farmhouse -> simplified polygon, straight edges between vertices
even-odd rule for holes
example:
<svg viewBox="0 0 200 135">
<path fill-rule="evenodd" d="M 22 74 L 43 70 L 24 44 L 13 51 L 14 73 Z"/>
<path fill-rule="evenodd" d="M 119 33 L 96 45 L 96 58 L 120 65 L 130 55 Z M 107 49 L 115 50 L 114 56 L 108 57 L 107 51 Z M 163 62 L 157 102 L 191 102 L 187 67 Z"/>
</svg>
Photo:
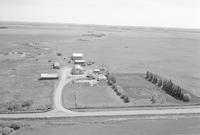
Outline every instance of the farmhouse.
<svg viewBox="0 0 200 135">
<path fill-rule="evenodd" d="M 82 60 L 83 58 L 83 54 L 81 53 L 73 53 L 72 56 L 72 60 Z"/>
<path fill-rule="evenodd" d="M 85 60 L 76 60 L 75 59 L 74 64 L 82 65 L 80 66 L 85 66 Z"/>
<path fill-rule="evenodd" d="M 60 64 L 58 62 L 54 62 L 56 63 L 53 63 L 53 69 L 59 69 L 60 68 Z"/>
<path fill-rule="evenodd" d="M 59 78 L 57 73 L 41 73 L 39 80 L 43 80 L 54 79 L 58 79 Z"/>
<path fill-rule="evenodd" d="M 84 73 L 83 70 L 83 68 L 79 65 L 74 65 L 74 67 L 73 67 L 71 72 L 73 76 L 74 75 L 80 75 Z"/>
</svg>

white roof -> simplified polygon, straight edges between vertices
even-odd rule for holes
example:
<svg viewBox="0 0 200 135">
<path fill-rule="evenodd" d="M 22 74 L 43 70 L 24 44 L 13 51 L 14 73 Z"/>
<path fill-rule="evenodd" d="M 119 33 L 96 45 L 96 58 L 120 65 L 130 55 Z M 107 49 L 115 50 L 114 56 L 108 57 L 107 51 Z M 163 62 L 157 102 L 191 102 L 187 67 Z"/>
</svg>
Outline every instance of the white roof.
<svg viewBox="0 0 200 135">
<path fill-rule="evenodd" d="M 58 74 L 56 73 L 41 73 L 41 78 L 58 78 Z"/>
<path fill-rule="evenodd" d="M 95 72 L 100 72 L 100 69 L 94 69 Z"/>
<path fill-rule="evenodd" d="M 75 62 L 85 62 L 85 60 L 75 60 Z"/>
<path fill-rule="evenodd" d="M 83 54 L 81 53 L 73 53 L 72 56 L 75 57 L 83 57 Z"/>
</svg>

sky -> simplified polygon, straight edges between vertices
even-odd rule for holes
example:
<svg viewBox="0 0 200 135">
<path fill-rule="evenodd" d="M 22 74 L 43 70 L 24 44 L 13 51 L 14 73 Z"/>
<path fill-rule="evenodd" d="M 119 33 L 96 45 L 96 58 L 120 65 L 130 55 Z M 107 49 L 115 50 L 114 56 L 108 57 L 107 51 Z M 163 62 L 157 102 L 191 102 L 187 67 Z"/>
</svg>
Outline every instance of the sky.
<svg viewBox="0 0 200 135">
<path fill-rule="evenodd" d="M 109 25 L 142 26 L 165 27 L 191 28 L 200 28 L 200 0 L 0 0 L 0 21 L 18 21 L 39 22 L 62 23 L 90 24 Z"/>
</svg>

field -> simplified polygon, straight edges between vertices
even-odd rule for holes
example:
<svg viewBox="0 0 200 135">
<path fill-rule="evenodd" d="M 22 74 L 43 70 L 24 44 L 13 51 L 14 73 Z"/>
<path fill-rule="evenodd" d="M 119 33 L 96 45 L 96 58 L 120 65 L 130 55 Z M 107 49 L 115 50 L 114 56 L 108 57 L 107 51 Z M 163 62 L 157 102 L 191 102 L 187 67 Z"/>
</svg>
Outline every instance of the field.
<svg viewBox="0 0 200 135">
<path fill-rule="evenodd" d="M 44 80 L 40 81 L 39 78 L 41 73 L 46 73 L 57 72 L 52 69 L 51 65 L 48 61 L 50 58 L 53 62 L 53 56 L 56 60 L 55 54 L 51 53 L 51 50 L 43 50 L 42 46 L 38 46 L 38 43 L 26 42 L 21 40 L 20 42 L 16 42 L 8 46 L 9 45 L 4 46 L 4 43 L 0 43 L 2 48 L 0 50 L 0 61 L 1 65 L 0 70 L 0 80 L 1 84 L 0 89 L 1 89 L 0 94 L 0 112 L 4 112 L 29 111 L 27 112 L 36 111 L 44 111 L 51 108 L 51 101 L 52 93 L 54 89 L 54 84 L 53 80 Z M 12 41 L 12 39 L 9 40 L 8 35 L 7 38 L 3 38 L 3 41 L 7 40 Z M 29 104 L 22 108 L 21 105 L 25 103 Z"/>
<path fill-rule="evenodd" d="M 123 134 L 130 135 L 160 135 L 158 134 L 166 135 L 189 134 L 199 134 L 200 130 L 200 124 L 199 126 L 200 119 L 198 118 L 178 118 L 178 119 L 171 117 L 173 118 L 168 119 L 162 118 L 164 119 L 148 119 L 129 117 L 123 117 L 119 118 L 113 117 L 108 118 L 100 117 L 98 118 L 74 118 L 54 120 L 50 120 L 46 121 L 47 120 L 27 121 L 28 120 L 22 121 L 26 124 L 30 125 L 21 130 L 20 130 L 16 133 L 19 135 L 42 135 L 46 134 L 51 135 L 66 135 L 66 133 L 69 135 L 103 135 L 101 134 L 108 135 L 119 135 Z"/>
<path fill-rule="evenodd" d="M 92 25 L 50 24 L 41 24 L 0 22 L 0 61 L 1 65 L 0 70 L 0 90 L 0 108 L 1 112 L 5 111 L 5 104 L 12 102 L 24 102 L 24 100 L 32 100 L 33 104 L 31 110 L 45 108 L 51 104 L 51 99 L 55 81 L 37 81 L 41 72 L 57 72 L 50 67 L 52 63 L 47 61 L 50 59 L 53 61 L 58 61 L 62 64 L 66 63 L 56 55 L 57 52 L 62 53 L 62 57 L 70 57 L 73 52 L 83 52 L 85 59 L 95 61 L 97 64 L 105 66 L 113 72 L 116 73 L 143 73 L 149 70 L 164 77 L 172 79 L 172 81 L 178 84 L 183 88 L 200 97 L 200 70 L 200 63 L 199 59 L 200 55 L 200 31 L 196 30 L 182 29 L 178 29 L 131 27 L 97 26 Z M 165 101 L 169 101 L 167 97 Z M 148 98 L 152 95 L 150 94 Z"/>
<path fill-rule="evenodd" d="M 133 103 L 138 106 L 147 105 L 169 105 L 188 104 L 180 100 L 178 100 L 168 94 L 166 94 L 166 92 L 159 87 L 157 85 L 153 84 L 145 79 L 145 75 L 143 74 L 127 74 L 120 73 L 122 74 L 115 74 L 117 82 L 131 98 Z M 192 96 L 191 102 L 188 102 L 189 104 L 194 103 L 200 103 L 200 99 L 194 95 L 193 94 L 189 94 Z M 152 98 L 153 96 L 155 100 L 155 103 L 152 104 L 151 100 Z"/>
<path fill-rule="evenodd" d="M 63 93 L 63 103 L 66 109 L 67 108 L 87 108 L 104 107 L 115 107 L 124 105 L 123 101 L 118 97 L 110 87 L 105 85 L 103 86 L 88 86 L 85 84 L 76 84 L 72 85 L 67 85 L 64 90 Z"/>
</svg>

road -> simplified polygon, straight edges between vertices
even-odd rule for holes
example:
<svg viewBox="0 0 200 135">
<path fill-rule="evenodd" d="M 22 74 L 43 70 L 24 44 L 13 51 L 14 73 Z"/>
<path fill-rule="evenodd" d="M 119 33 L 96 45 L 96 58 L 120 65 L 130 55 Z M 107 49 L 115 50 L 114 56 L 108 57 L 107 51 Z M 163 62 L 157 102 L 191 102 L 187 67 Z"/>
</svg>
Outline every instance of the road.
<svg viewBox="0 0 200 135">
<path fill-rule="evenodd" d="M 16 119 L 35 118 L 52 118 L 71 117 L 78 117 L 97 116 L 120 116 L 131 115 L 135 116 L 146 115 L 146 116 L 151 115 L 149 116 L 156 115 L 175 115 L 194 114 L 200 114 L 200 107 L 198 106 L 189 107 L 175 108 L 171 108 L 155 109 L 155 108 L 151 110 L 149 108 L 148 110 L 144 108 L 145 109 L 135 110 L 127 110 L 107 111 L 87 112 L 77 112 L 69 110 L 63 107 L 62 100 L 62 93 L 64 86 L 73 80 L 79 79 L 80 78 L 84 76 L 74 76 L 70 74 L 70 68 L 64 67 L 59 72 L 59 76 L 60 76 L 58 85 L 54 92 L 53 100 L 54 104 L 54 108 L 52 111 L 41 113 L 33 113 L 13 114 L 0 114 L 0 119 Z"/>
</svg>

